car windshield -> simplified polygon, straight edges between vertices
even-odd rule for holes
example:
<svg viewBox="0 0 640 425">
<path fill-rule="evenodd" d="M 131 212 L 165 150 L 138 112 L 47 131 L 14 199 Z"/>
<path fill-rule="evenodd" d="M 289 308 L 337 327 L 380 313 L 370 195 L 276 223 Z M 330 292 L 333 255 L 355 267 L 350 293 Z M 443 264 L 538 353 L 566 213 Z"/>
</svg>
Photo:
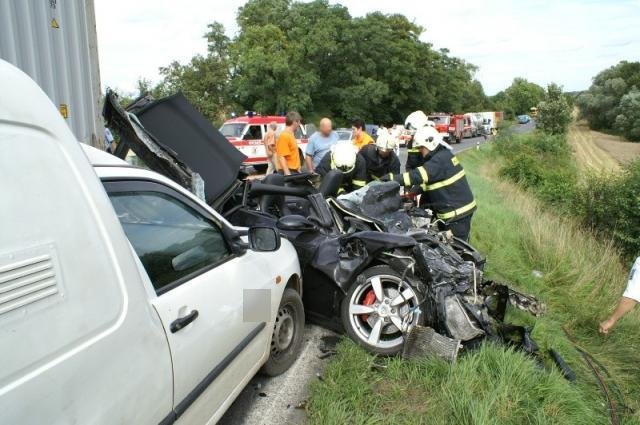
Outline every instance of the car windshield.
<svg viewBox="0 0 640 425">
<path fill-rule="evenodd" d="M 336 132 L 338 135 L 339 140 L 351 140 L 352 138 L 352 134 L 351 130 L 337 130 Z"/>
<path fill-rule="evenodd" d="M 428 117 L 428 120 L 432 121 L 436 124 L 449 124 L 450 118 L 449 116 L 432 116 Z"/>
<path fill-rule="evenodd" d="M 225 123 L 220 129 L 221 133 L 226 137 L 234 137 L 238 138 L 241 137 L 243 131 L 246 125 L 245 123 Z"/>
</svg>

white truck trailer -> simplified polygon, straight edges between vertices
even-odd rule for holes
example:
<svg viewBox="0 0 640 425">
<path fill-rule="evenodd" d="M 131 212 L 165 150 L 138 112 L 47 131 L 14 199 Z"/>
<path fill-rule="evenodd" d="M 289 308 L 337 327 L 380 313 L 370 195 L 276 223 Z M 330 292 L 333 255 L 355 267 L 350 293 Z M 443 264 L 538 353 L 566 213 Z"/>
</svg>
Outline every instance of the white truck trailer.
<svg viewBox="0 0 640 425">
<path fill-rule="evenodd" d="M 74 134 L 79 141 L 100 148 L 104 148 L 104 131 L 100 105 L 101 93 L 94 5 L 93 0 L 2 0 L 0 4 L 0 58 L 18 67 L 31 77 L 43 90 L 57 107 Z"/>
</svg>

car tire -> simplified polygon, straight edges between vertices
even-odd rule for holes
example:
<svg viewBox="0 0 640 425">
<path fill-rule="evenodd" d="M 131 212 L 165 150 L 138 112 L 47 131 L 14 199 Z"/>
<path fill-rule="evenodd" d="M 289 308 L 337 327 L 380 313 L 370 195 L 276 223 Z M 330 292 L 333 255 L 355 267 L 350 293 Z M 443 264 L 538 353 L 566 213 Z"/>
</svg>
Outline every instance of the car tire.
<svg viewBox="0 0 640 425">
<path fill-rule="evenodd" d="M 262 368 L 261 372 L 266 375 L 271 376 L 276 376 L 282 374 L 294 363 L 298 356 L 302 345 L 305 319 L 303 303 L 299 294 L 294 289 L 286 288 L 278 308 L 270 346 L 270 355 L 267 361 Z"/>
<path fill-rule="evenodd" d="M 370 267 L 362 272 L 350 288 L 342 302 L 341 309 L 341 321 L 348 336 L 355 342 L 372 354 L 384 356 L 393 356 L 401 353 L 404 346 L 404 334 L 398 325 L 402 323 L 402 317 L 409 318 L 408 322 L 409 326 L 421 325 L 425 319 L 419 309 L 421 294 L 407 282 L 403 282 L 401 276 L 387 265 Z M 399 306 L 393 306 L 393 302 L 401 292 L 408 297 Z M 374 283 L 377 279 L 383 293 L 374 289 Z M 408 295 L 407 290 L 411 291 Z"/>
</svg>

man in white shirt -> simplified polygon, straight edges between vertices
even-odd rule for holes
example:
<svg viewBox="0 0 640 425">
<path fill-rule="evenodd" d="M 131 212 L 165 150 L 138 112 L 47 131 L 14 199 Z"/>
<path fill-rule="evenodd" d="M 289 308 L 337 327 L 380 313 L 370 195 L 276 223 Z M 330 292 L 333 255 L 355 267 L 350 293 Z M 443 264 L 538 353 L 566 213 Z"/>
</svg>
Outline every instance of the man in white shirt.
<svg viewBox="0 0 640 425">
<path fill-rule="evenodd" d="M 631 311 L 640 300 L 640 256 L 635 261 L 630 273 L 628 283 L 625 291 L 616 308 L 612 314 L 608 319 L 601 323 L 599 329 L 601 334 L 607 334 L 619 319 L 628 312 Z"/>
</svg>

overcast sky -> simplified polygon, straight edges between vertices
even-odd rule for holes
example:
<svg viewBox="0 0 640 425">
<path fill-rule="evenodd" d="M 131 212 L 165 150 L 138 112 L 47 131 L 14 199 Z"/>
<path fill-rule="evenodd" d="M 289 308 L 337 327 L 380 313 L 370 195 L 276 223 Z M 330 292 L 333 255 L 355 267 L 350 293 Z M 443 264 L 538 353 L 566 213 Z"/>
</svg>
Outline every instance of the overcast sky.
<svg viewBox="0 0 640 425">
<path fill-rule="evenodd" d="M 483 85 L 487 94 L 492 95 L 508 86 L 514 77 L 522 76 L 541 85 L 556 81 L 569 91 L 586 89 L 597 72 L 622 60 L 640 61 L 640 0 L 542 0 L 524 1 L 490 0 L 425 1 L 397 0 L 343 0 L 335 2 L 347 6 L 352 16 L 361 16 L 376 9 L 385 13 L 402 13 L 426 29 L 421 38 L 439 48 L 448 48 L 452 54 L 479 66 L 477 77 Z M 158 68 L 176 60 L 185 63 L 196 53 L 206 53 L 206 42 L 202 37 L 209 22 L 220 21 L 232 37 L 236 31 L 235 16 L 242 0 L 95 0 L 102 85 L 133 92 L 137 78 L 146 78 L 155 82 L 159 80 Z"/>
</svg>

